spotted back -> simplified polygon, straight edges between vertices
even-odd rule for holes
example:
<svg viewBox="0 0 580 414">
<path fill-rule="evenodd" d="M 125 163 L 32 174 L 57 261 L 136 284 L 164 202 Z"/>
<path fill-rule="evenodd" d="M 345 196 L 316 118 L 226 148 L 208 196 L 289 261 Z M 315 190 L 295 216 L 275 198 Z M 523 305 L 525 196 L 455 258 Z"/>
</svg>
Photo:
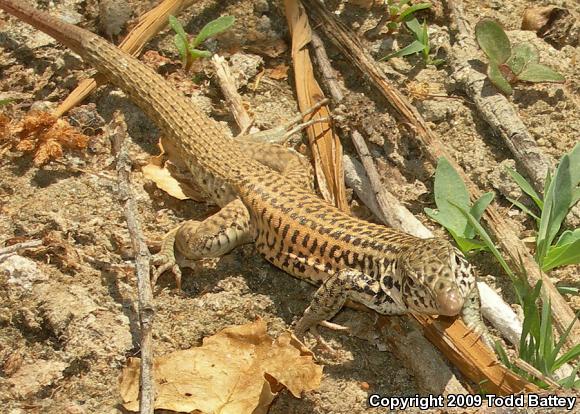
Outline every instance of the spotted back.
<svg viewBox="0 0 580 414">
<path fill-rule="evenodd" d="M 444 239 L 432 238 L 418 240 L 414 246 L 410 247 L 400 255 L 398 270 L 400 275 L 402 292 L 408 308 L 412 311 L 431 314 L 454 316 L 458 314 L 463 307 L 465 299 L 475 285 L 475 279 L 471 267 L 461 252 Z"/>
</svg>

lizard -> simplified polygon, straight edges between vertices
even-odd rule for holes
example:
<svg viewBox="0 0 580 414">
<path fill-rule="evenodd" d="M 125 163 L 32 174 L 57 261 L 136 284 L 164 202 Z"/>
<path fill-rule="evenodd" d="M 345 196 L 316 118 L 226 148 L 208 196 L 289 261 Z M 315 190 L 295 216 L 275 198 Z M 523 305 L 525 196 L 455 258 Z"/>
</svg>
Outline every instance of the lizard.
<svg viewBox="0 0 580 414">
<path fill-rule="evenodd" d="M 129 96 L 160 128 L 174 152 L 180 156 L 199 185 L 222 210 L 202 222 L 188 221 L 168 234 L 161 253 L 157 275 L 168 268 L 180 276 L 179 261 L 188 262 L 221 255 L 244 243 L 254 242 L 257 250 L 266 260 L 289 274 L 318 286 L 309 305 L 294 326 L 294 334 L 301 339 L 309 330 L 316 335 L 316 327 L 334 317 L 347 301 L 357 302 L 384 315 L 398 315 L 413 312 L 431 315 L 461 316 L 468 327 L 478 332 L 490 347 L 493 342 L 482 320 L 474 270 L 461 252 L 444 238 L 422 239 L 391 228 L 355 218 L 320 199 L 311 189 L 311 173 L 304 163 L 287 156 L 283 147 L 263 144 L 250 145 L 228 137 L 216 121 L 206 115 L 184 96 L 175 90 L 156 72 L 92 32 L 64 22 L 19 0 L 0 0 L 0 8 L 51 36 L 71 49 Z"/>
</svg>

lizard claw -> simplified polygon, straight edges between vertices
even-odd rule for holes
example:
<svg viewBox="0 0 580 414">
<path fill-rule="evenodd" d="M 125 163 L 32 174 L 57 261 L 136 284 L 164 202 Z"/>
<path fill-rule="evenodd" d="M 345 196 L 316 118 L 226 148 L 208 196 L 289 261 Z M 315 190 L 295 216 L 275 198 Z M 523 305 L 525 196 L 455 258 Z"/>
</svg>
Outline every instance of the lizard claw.
<svg viewBox="0 0 580 414">
<path fill-rule="evenodd" d="M 325 320 L 319 321 L 309 319 L 304 316 L 296 323 L 294 330 L 294 334 L 302 343 L 306 333 L 310 332 L 316 340 L 316 347 L 320 347 L 325 351 L 333 355 L 337 355 L 337 351 L 323 339 L 318 331 L 318 325 L 341 332 L 350 332 L 351 328 L 332 323 Z"/>
<path fill-rule="evenodd" d="M 175 280 L 177 289 L 181 291 L 181 286 L 182 274 L 181 270 L 174 257 L 172 257 L 164 252 L 161 252 L 153 257 L 152 262 L 153 265 L 151 282 L 152 288 L 156 285 L 158 278 L 165 272 L 169 270 L 173 275 Z"/>
</svg>

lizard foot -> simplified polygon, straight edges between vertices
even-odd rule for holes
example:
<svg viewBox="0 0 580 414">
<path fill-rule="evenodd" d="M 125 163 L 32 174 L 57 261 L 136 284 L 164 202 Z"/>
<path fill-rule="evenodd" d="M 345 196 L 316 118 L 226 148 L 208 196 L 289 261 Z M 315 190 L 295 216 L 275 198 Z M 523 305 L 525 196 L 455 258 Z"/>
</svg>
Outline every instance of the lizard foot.
<svg viewBox="0 0 580 414">
<path fill-rule="evenodd" d="M 318 325 L 340 332 L 350 332 L 351 328 L 347 327 L 324 320 L 320 321 L 310 320 L 304 317 L 302 317 L 296 324 L 294 328 L 294 335 L 302 342 L 307 332 L 310 332 L 316 341 L 316 346 L 321 348 L 328 353 L 332 355 L 339 354 L 328 342 L 323 339 L 318 331 Z"/>
</svg>

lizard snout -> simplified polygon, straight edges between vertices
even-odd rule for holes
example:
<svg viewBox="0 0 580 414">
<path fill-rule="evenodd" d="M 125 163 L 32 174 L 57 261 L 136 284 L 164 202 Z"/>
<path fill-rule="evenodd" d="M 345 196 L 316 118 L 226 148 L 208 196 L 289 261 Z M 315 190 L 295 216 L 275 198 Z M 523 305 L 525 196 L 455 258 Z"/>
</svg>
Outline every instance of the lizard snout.
<svg viewBox="0 0 580 414">
<path fill-rule="evenodd" d="M 437 299 L 438 307 L 440 315 L 450 316 L 454 316 L 458 314 L 461 310 L 464 303 L 464 299 L 458 290 L 450 288 L 452 289 L 441 292 L 437 295 Z"/>
</svg>

